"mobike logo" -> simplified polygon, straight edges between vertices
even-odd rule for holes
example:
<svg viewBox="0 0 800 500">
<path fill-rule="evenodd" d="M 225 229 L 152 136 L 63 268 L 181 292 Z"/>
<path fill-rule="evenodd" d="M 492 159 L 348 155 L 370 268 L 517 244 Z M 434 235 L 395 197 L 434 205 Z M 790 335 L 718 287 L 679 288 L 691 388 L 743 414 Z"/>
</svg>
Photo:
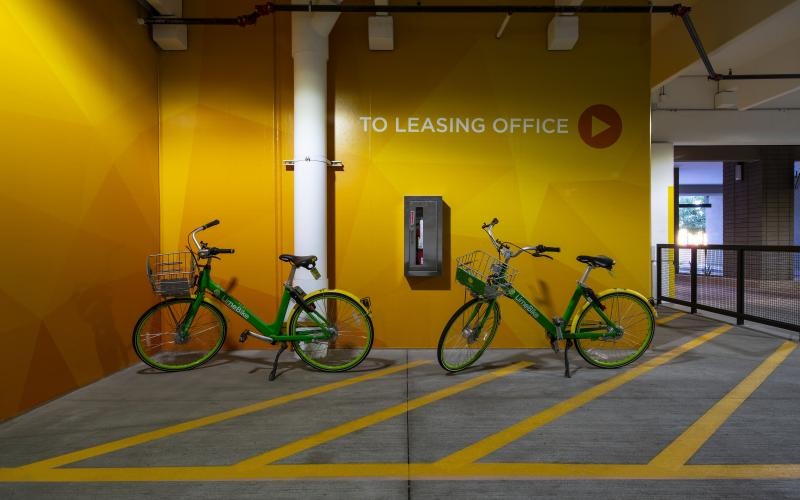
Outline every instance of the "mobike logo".
<svg viewBox="0 0 800 500">
<path fill-rule="evenodd" d="M 245 311 L 243 307 L 235 304 L 235 303 L 228 299 L 226 299 L 225 302 L 229 307 L 230 308 L 241 316 L 245 319 L 249 319 L 249 316 Z"/>
<path fill-rule="evenodd" d="M 529 314 L 535 318 L 539 318 L 539 313 L 528 303 L 519 295 L 513 298 L 517 303 L 521 305 Z"/>
</svg>

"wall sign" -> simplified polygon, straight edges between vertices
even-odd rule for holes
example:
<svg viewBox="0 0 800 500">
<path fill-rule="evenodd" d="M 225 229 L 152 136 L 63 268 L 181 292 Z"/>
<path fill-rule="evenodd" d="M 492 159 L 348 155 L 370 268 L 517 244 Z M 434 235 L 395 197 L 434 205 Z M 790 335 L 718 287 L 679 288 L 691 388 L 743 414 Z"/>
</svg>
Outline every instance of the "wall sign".
<svg viewBox="0 0 800 500">
<path fill-rule="evenodd" d="M 444 134 L 483 134 L 487 133 L 502 134 L 537 134 L 541 135 L 568 134 L 570 130 L 570 119 L 561 117 L 458 117 L 454 116 L 444 117 L 428 117 L 410 116 L 404 117 L 360 116 L 361 131 L 380 133 L 389 132 L 393 133 Z"/>
</svg>

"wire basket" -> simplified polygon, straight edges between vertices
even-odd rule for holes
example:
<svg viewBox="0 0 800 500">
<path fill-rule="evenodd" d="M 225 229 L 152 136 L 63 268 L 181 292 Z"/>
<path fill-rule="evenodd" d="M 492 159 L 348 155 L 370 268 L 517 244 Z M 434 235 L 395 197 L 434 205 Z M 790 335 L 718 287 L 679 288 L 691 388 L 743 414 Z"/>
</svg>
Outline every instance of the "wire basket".
<svg viewBox="0 0 800 500">
<path fill-rule="evenodd" d="M 159 295 L 170 296 L 188 296 L 195 283 L 197 272 L 196 264 L 191 252 L 176 252 L 168 253 L 154 254 L 147 257 L 147 274 L 154 292 Z"/>
<path fill-rule="evenodd" d="M 494 257 L 480 250 L 476 250 L 457 259 L 456 280 L 477 295 L 488 297 L 494 297 L 502 294 L 504 289 L 510 286 L 518 273 L 516 269 L 511 267 Z"/>
</svg>

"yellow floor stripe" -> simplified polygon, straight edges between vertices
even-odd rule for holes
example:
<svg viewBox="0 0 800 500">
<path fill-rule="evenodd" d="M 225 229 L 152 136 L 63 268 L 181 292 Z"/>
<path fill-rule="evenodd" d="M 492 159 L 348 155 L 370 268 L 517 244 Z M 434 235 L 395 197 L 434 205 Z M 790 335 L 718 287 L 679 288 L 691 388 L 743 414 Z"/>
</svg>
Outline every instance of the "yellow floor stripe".
<svg viewBox="0 0 800 500">
<path fill-rule="evenodd" d="M 265 481 L 325 480 L 338 479 L 401 480 L 544 480 L 560 479 L 581 480 L 623 480 L 640 479 L 663 480 L 689 479 L 696 480 L 741 479 L 761 480 L 776 479 L 800 480 L 800 464 L 754 464 L 682 466 L 674 470 L 645 464 L 483 463 L 468 464 L 458 470 L 429 463 L 354 463 L 343 464 L 270 465 L 249 469 L 227 466 L 187 467 L 111 468 L 0 469 L 0 482 L 158 482 L 162 481 L 177 482 L 231 481 L 240 480 Z"/>
<path fill-rule="evenodd" d="M 666 317 L 662 318 L 656 320 L 656 324 L 659 325 L 664 325 L 674 320 L 686 315 L 688 313 L 682 312 L 677 312 L 675 313 L 670 315 Z"/>
<path fill-rule="evenodd" d="M 649 464 L 655 466 L 669 468 L 678 468 L 685 464 L 706 442 L 716 431 L 789 355 L 797 346 L 794 342 L 785 342 L 769 357 L 723 398 L 719 401 L 674 441 L 657 455 Z"/>
<path fill-rule="evenodd" d="M 670 361 L 684 353 L 701 345 L 706 342 L 731 329 L 732 325 L 723 325 L 699 337 L 677 347 L 668 352 L 650 360 L 573 397 L 549 408 L 478 442 L 450 455 L 443 458 L 436 463 L 441 466 L 454 467 L 460 467 L 474 462 L 520 438 L 539 427 L 549 423 L 572 411 L 638 377 Z"/>
<path fill-rule="evenodd" d="M 338 426 L 256 456 L 238 463 L 235 467 L 245 470 L 255 467 L 260 467 L 359 430 L 384 421 L 407 412 L 498 378 L 506 376 L 534 364 L 530 362 L 519 362 L 487 374 L 479 376 L 440 390 L 391 407 Z"/>
<path fill-rule="evenodd" d="M 421 365 L 430 362 L 425 360 L 417 361 L 384 369 L 306 390 L 223 412 L 118 440 L 25 465 L 22 469 L 36 469 L 57 467 L 151 441 L 224 421 L 233 418 L 324 393 L 359 383 L 375 379 Z"/>
</svg>

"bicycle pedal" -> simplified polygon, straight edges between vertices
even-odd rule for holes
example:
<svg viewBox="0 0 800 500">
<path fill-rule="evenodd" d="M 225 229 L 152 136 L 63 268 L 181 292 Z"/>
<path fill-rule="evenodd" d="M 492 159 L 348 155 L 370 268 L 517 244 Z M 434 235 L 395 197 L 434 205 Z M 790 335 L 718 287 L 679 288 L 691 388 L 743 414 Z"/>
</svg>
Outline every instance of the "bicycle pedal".
<svg viewBox="0 0 800 500">
<path fill-rule="evenodd" d="M 560 351 L 558 344 L 556 339 L 550 339 L 550 342 L 551 348 L 554 352 L 555 353 L 559 353 Z"/>
<path fill-rule="evenodd" d="M 239 341 L 240 343 L 244 343 L 247 339 L 249 335 L 249 331 L 246 330 L 242 332 L 239 337 Z"/>
</svg>

